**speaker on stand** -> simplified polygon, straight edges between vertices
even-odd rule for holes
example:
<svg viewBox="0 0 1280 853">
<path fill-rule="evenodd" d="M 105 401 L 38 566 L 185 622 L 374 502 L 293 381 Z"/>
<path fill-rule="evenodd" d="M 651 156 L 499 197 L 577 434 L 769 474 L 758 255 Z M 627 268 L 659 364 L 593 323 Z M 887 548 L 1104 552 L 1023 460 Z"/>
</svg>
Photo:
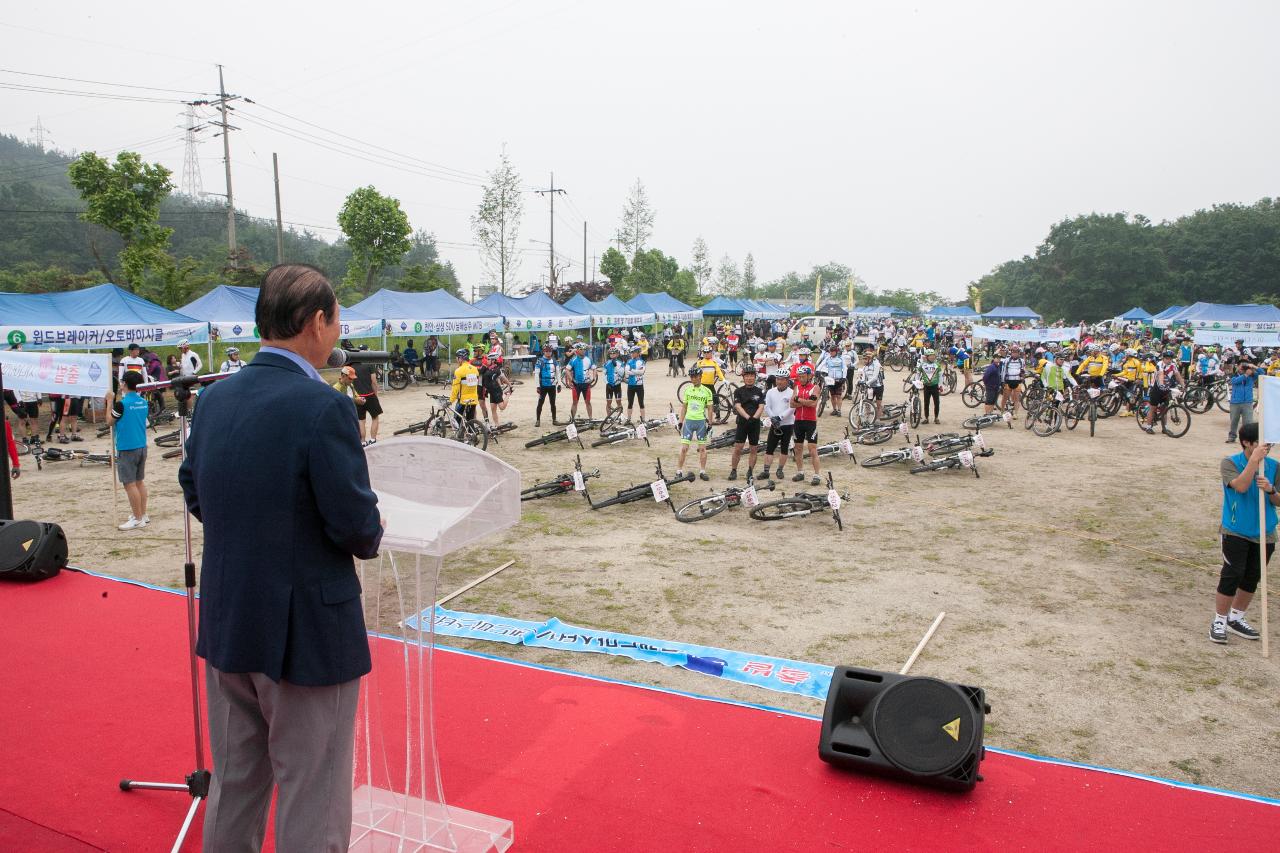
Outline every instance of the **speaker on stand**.
<svg viewBox="0 0 1280 853">
<path fill-rule="evenodd" d="M 834 766 L 951 790 L 970 791 L 981 778 L 977 771 L 984 754 L 983 723 L 990 709 L 982 689 L 925 677 L 907 676 L 855 667 L 836 667 L 825 706 L 819 746 L 820 759 Z"/>
<path fill-rule="evenodd" d="M 0 580 L 35 581 L 47 579 L 56 575 L 68 564 L 68 544 L 59 524 L 25 520 L 19 521 L 0 520 Z"/>
</svg>

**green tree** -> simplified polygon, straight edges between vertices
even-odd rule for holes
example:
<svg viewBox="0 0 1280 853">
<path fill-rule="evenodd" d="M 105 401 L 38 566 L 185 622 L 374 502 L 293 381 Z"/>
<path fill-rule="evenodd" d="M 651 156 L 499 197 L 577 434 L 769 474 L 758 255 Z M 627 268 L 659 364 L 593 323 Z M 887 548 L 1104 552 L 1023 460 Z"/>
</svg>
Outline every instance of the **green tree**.
<svg viewBox="0 0 1280 853">
<path fill-rule="evenodd" d="M 713 271 L 710 263 L 708 247 L 703 237 L 699 236 L 695 239 L 692 249 L 692 261 L 688 269 L 694 276 L 697 294 L 701 294 L 705 286 L 709 281 Z"/>
<path fill-rule="evenodd" d="M 639 292 L 673 291 L 678 285 L 679 266 L 677 261 L 656 248 L 639 252 L 634 259 L 631 270 L 625 277 L 619 286 L 615 286 L 615 293 L 624 300 L 630 298 Z"/>
<path fill-rule="evenodd" d="M 744 297 L 751 299 L 757 298 L 757 277 L 754 258 L 752 254 L 748 252 L 743 264 L 741 279 L 741 292 Z"/>
<path fill-rule="evenodd" d="M 655 216 L 642 182 L 637 178 L 625 203 L 620 226 L 615 237 L 624 251 L 631 259 L 633 264 L 652 234 Z"/>
<path fill-rule="evenodd" d="M 490 174 L 477 209 L 471 220 L 473 232 L 480 247 L 481 258 L 488 276 L 496 283 L 500 293 L 504 294 L 518 269 L 520 257 L 517 242 L 524 201 L 520 186 L 520 176 L 513 168 L 504 151 L 496 168 Z"/>
<path fill-rule="evenodd" d="M 406 214 L 402 211 L 398 200 L 381 194 L 371 185 L 353 191 L 347 198 L 338 216 L 338 222 L 347 239 L 353 257 L 344 280 L 345 288 L 358 288 L 361 293 L 369 294 L 375 275 L 382 269 L 398 264 L 413 246 L 408 239 L 412 230 Z"/>
<path fill-rule="evenodd" d="M 68 167 L 68 178 L 87 206 L 80 218 L 117 233 L 125 245 L 119 256 L 125 286 L 133 287 L 141 282 L 144 272 L 152 267 L 162 268 L 173 264 L 166 251 L 172 229 L 158 225 L 161 203 L 173 188 L 169 170 L 162 165 L 145 163 L 137 153 L 125 151 L 118 154 L 114 164 L 92 152 L 85 152 Z M 96 245 L 91 243 L 91 248 L 104 275 L 111 279 L 111 271 L 103 261 Z"/>
<path fill-rule="evenodd" d="M 625 256 L 617 249 L 613 247 L 608 247 L 601 257 L 599 265 L 600 272 L 606 276 L 616 290 L 620 286 L 630 270 L 630 266 Z"/>
<path fill-rule="evenodd" d="M 716 288 L 721 294 L 730 295 L 738 295 L 741 290 L 741 277 L 736 264 L 730 256 L 726 254 L 722 258 L 719 265 L 716 278 Z"/>
<path fill-rule="evenodd" d="M 425 292 L 435 290 L 445 290 L 455 296 L 461 296 L 456 278 L 453 274 L 451 267 L 447 267 L 438 263 L 433 263 L 428 265 L 414 264 L 405 267 L 403 277 L 396 283 L 399 289 L 411 292 Z"/>
</svg>

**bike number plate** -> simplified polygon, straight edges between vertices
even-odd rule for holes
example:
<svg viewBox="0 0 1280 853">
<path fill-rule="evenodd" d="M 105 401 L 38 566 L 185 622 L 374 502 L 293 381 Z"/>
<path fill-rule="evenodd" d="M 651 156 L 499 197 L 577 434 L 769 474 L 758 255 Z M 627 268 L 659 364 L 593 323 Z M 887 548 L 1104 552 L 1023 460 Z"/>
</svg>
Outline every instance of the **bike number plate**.
<svg viewBox="0 0 1280 853">
<path fill-rule="evenodd" d="M 980 432 L 974 434 L 974 445 L 981 450 L 985 450 L 986 448 L 985 439 Z"/>
<path fill-rule="evenodd" d="M 566 435 L 569 440 L 576 440 L 578 437 L 578 431 L 575 425 L 571 422 L 566 427 Z"/>
<path fill-rule="evenodd" d="M 1006 423 L 1011 422 L 1012 418 L 1012 414 L 1006 410 L 1002 415 L 1002 420 Z"/>
<path fill-rule="evenodd" d="M 966 450 L 964 451 L 960 451 L 958 455 L 962 466 L 966 468 L 972 468 L 974 463 L 974 457 L 971 451 Z"/>
<path fill-rule="evenodd" d="M 854 452 L 851 440 L 846 438 L 839 442 L 839 450 L 846 455 L 853 455 Z"/>
<path fill-rule="evenodd" d="M 759 505 L 759 499 L 754 486 L 748 486 L 743 491 L 741 495 L 741 503 L 749 509 L 754 508 Z"/>
<path fill-rule="evenodd" d="M 635 428 L 635 438 L 641 440 L 647 439 L 647 429 L 644 424 L 638 424 Z"/>
<path fill-rule="evenodd" d="M 651 482 L 650 486 L 655 502 L 663 502 L 669 499 L 669 493 L 666 483 L 661 480 Z"/>
<path fill-rule="evenodd" d="M 841 500 L 839 494 L 835 489 L 830 489 L 827 494 L 827 501 L 830 508 L 838 511 L 841 507 Z"/>
<path fill-rule="evenodd" d="M 909 431 L 909 425 L 904 421 L 898 424 L 898 432 L 903 435 L 907 435 Z"/>
<path fill-rule="evenodd" d="M 574 471 L 572 476 L 573 480 L 574 490 L 580 492 L 585 490 L 585 484 L 583 476 L 580 471 Z"/>
<path fill-rule="evenodd" d="M 1097 398 L 1101 392 L 1096 388 L 1087 388 L 1087 393 L 1090 398 Z"/>
<path fill-rule="evenodd" d="M 673 428 L 678 425 L 678 418 L 674 412 L 669 412 L 666 418 L 667 423 Z"/>
<path fill-rule="evenodd" d="M 913 445 L 910 450 L 912 459 L 916 462 L 919 463 L 924 461 L 925 455 L 923 448 L 918 445 Z"/>
</svg>

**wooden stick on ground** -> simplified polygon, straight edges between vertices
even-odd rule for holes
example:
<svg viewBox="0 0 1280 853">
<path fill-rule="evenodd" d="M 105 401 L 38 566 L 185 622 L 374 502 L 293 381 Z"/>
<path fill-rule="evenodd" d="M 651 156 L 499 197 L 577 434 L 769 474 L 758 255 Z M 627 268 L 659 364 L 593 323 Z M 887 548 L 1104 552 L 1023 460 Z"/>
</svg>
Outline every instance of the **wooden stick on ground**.
<svg viewBox="0 0 1280 853">
<path fill-rule="evenodd" d="M 939 613 L 900 671 L 900 675 L 906 675 L 913 664 L 933 635 L 946 615 L 945 611 Z"/>
<path fill-rule="evenodd" d="M 108 450 L 110 461 L 110 474 L 113 486 L 113 525 L 118 517 L 118 478 L 116 474 L 116 460 L 114 438 L 114 424 L 109 424 L 109 446 Z M 107 417 L 110 418 L 109 412 Z"/>
<path fill-rule="evenodd" d="M 435 602 L 436 606 L 440 606 L 494 576 L 505 569 L 513 565 L 514 560 L 510 560 L 479 578 L 470 582 L 454 592 L 440 599 Z"/>
</svg>

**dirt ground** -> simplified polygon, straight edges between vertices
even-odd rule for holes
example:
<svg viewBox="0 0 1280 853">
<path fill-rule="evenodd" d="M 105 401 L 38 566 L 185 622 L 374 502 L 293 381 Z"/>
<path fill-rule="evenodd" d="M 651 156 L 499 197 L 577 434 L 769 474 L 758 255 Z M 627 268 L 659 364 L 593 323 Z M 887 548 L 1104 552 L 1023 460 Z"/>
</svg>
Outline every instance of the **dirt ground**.
<svg viewBox="0 0 1280 853">
<path fill-rule="evenodd" d="M 646 502 L 592 512 L 578 494 L 526 503 L 519 526 L 447 559 L 439 589 L 448 593 L 512 558 L 514 566 L 448 603 L 454 609 L 536 620 L 554 616 L 572 624 L 823 663 L 898 670 L 939 611 L 947 617 L 911 671 L 984 687 L 994 711 L 988 719 L 988 744 L 1264 795 L 1280 795 L 1274 767 L 1280 758 L 1280 653 L 1266 661 L 1259 644 L 1236 637 L 1222 647 L 1207 639 L 1218 566 L 1219 462 L 1225 452 L 1226 414 L 1195 416 L 1189 435 L 1179 440 L 1141 434 L 1130 417 L 1100 422 L 1092 440 L 1085 428 L 1043 439 L 1016 425 L 985 432 L 996 456 L 980 462 L 981 480 L 961 470 L 911 476 L 904 466 L 869 471 L 841 457 L 830 462 L 839 488 L 850 491 L 842 534 L 827 515 L 769 524 L 756 523 L 740 508 L 695 525 L 679 524 L 664 505 Z M 123 491 L 116 498 L 107 469 L 65 462 L 25 471 L 14 492 L 17 516 L 61 522 L 70 542 L 73 566 L 173 587 L 181 586 L 182 517 L 175 461 L 164 461 L 154 447 L 148 465 L 151 525 L 135 532 L 114 529 L 129 514 Z M 505 415 L 521 426 L 488 449 L 521 470 L 525 485 L 571 470 L 575 453 L 603 475 L 591 485 L 597 498 L 652 478 L 655 456 L 674 472 L 679 443 L 672 429 L 653 432 L 651 450 L 641 443 L 581 451 L 564 443 L 525 450 L 523 442 L 542 433 L 532 427 L 536 393 L 525 376 Z M 444 639 L 449 644 L 616 678 L 820 714 L 821 702 L 626 659 Z M 429 402 L 422 385 L 385 394 L 381 437 L 425 415 Z M 710 451 L 712 480 L 672 488 L 676 504 L 726 484 L 729 450 Z M 666 413 L 677 383 L 654 361 L 648 382 L 649 415 Z M 942 430 L 956 430 L 970 412 L 955 395 L 943 399 Z M 823 417 L 820 441 L 842 432 L 844 420 Z M 901 399 L 899 374 L 889 374 L 887 399 Z M 105 438 L 77 446 L 104 449 Z M 1260 625 L 1259 605 L 1249 615 Z"/>
</svg>

